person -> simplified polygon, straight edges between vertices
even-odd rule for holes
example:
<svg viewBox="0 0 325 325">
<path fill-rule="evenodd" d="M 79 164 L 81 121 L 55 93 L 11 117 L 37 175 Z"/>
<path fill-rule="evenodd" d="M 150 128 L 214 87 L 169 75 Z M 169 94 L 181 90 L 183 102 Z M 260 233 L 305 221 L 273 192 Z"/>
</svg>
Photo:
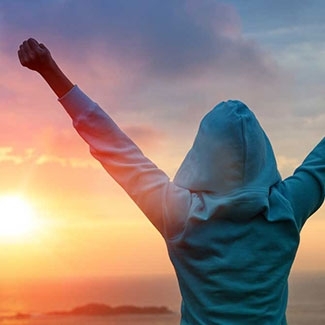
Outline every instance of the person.
<svg viewBox="0 0 325 325">
<path fill-rule="evenodd" d="M 169 177 L 144 155 L 134 143 L 100 107 L 66 77 L 44 45 L 33 39 L 28 39 L 21 44 L 18 55 L 22 65 L 39 73 L 53 90 L 72 120 L 74 128 L 89 145 L 91 154 L 99 161 L 110 175 L 120 184 L 162 235 L 165 240 L 170 258 L 176 273 L 182 298 L 181 311 L 181 325 L 248 324 L 286 324 L 286 310 L 288 295 L 288 278 L 299 244 L 299 234 L 306 221 L 322 204 L 324 197 L 325 169 L 325 139 L 317 145 L 290 177 L 282 180 L 277 168 L 276 160 L 269 140 L 252 111 L 243 102 L 232 100 L 220 103 L 203 117 L 193 144 L 172 181 Z"/>
</svg>

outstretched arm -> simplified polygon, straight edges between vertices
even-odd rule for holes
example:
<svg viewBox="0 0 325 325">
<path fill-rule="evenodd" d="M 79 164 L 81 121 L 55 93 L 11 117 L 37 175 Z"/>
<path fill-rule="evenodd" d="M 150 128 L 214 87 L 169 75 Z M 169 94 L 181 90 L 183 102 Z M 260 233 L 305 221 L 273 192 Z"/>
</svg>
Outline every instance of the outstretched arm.
<svg viewBox="0 0 325 325">
<path fill-rule="evenodd" d="M 32 38 L 23 42 L 18 51 L 19 60 L 23 66 L 40 73 L 59 98 L 61 103 L 72 119 L 75 128 L 79 134 L 89 145 L 91 153 L 102 165 L 106 170 L 124 189 L 149 219 L 164 236 L 171 236 L 181 230 L 190 205 L 191 197 L 189 191 L 179 188 L 169 181 L 168 176 L 147 158 L 134 143 L 101 108 L 68 79 L 55 62 L 47 48 Z"/>
<path fill-rule="evenodd" d="M 45 80 L 58 97 L 60 98 L 67 93 L 73 88 L 73 84 L 61 70 L 52 57 L 50 51 L 46 48 L 44 44 L 38 43 L 35 39 L 31 38 L 21 44 L 18 51 L 18 55 L 20 62 L 23 66 L 35 71 L 39 73 Z"/>
<path fill-rule="evenodd" d="M 299 228 L 301 229 L 308 217 L 312 215 L 323 203 L 325 194 L 325 137 L 320 142 L 305 159 L 301 165 L 296 170 L 293 176 L 289 177 L 279 184 L 279 189 L 290 202 Z"/>
</svg>

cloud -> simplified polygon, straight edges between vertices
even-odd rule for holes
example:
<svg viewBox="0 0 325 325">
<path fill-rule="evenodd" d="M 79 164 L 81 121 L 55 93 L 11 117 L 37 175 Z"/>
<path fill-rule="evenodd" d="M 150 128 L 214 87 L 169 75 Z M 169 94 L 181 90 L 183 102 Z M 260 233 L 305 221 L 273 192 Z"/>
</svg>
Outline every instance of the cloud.
<svg viewBox="0 0 325 325">
<path fill-rule="evenodd" d="M 29 152 L 24 153 L 26 154 L 23 156 L 15 153 L 12 147 L 0 147 L 0 162 L 5 162 L 3 161 L 9 162 L 9 161 L 15 164 L 19 164 L 23 162 L 24 160 L 29 158 L 30 156 Z"/>
<path fill-rule="evenodd" d="M 299 25 L 306 25 L 318 23 L 323 23 L 324 11 L 323 1 L 321 0 L 302 1 L 296 0 L 289 1 L 275 0 L 267 0 L 262 2 L 258 0 L 253 0 L 248 2 L 244 2 L 236 0 L 229 0 L 228 2 L 236 6 L 240 14 L 245 21 L 245 27 L 250 31 L 268 30 L 276 28 L 291 27 Z M 254 20 L 250 18 L 254 16 Z"/>
<path fill-rule="evenodd" d="M 154 128 L 147 125 L 130 125 L 128 126 L 123 126 L 122 128 L 125 133 L 137 144 L 142 148 L 152 151 L 161 150 L 161 147 L 164 145 L 165 135 L 158 130 L 154 129 Z"/>
<path fill-rule="evenodd" d="M 220 1 L 204 0 L 199 1 L 195 0 L 187 1 L 183 0 L 171 1 L 146 0 L 130 1 L 126 0 L 116 1 L 95 0 L 91 1 L 82 0 L 50 1 L 39 0 L 34 2 L 14 1 L 1 1 L 3 37 L 11 44 L 13 35 L 22 37 L 27 34 L 41 38 L 45 42 L 54 43 L 61 54 L 76 60 L 83 60 L 97 51 L 97 45 L 101 46 L 101 50 L 105 49 L 105 56 L 122 59 L 126 62 L 136 60 L 142 64 L 145 72 L 162 77 L 175 77 L 183 74 L 187 75 L 210 69 L 213 64 L 220 71 L 231 73 L 238 73 L 250 70 L 252 74 L 256 72 L 265 74 L 269 70 L 263 59 L 262 55 L 255 45 L 244 40 L 241 36 L 241 20 L 235 8 Z"/>
<path fill-rule="evenodd" d="M 279 155 L 277 158 L 277 162 L 278 168 L 283 178 L 288 177 L 286 176 L 292 175 L 294 170 L 301 164 L 301 163 L 302 162 L 295 158 L 291 158 L 283 155 Z"/>
<path fill-rule="evenodd" d="M 25 1 L 4 1 L 0 3 L 2 33 L 1 54 L 13 69 L 8 69 L 7 83 L 3 82 L 1 92 L 4 96 L 0 103 L 2 107 L 10 101 L 16 123 L 25 135 L 23 139 L 14 138 L 12 128 L 7 128 L 2 143 L 15 147 L 35 147 L 44 161 L 67 159 L 83 159 L 81 152 L 89 152 L 74 141 L 66 131 L 72 127 L 64 115 L 51 108 L 57 105 L 45 90 L 47 86 L 37 75 L 18 66 L 16 51 L 19 43 L 31 35 L 48 45 L 61 67 L 76 82 L 120 124 L 129 128 L 131 138 L 142 147 L 154 152 L 157 142 L 168 144 L 172 153 L 179 153 L 180 149 L 175 147 L 175 139 L 181 139 L 182 143 L 188 144 L 192 141 L 200 118 L 218 102 L 230 98 L 241 99 L 254 109 L 264 114 L 282 113 L 283 107 L 277 103 L 288 99 L 287 89 L 288 79 L 269 53 L 259 47 L 257 43 L 244 37 L 242 33 L 242 21 L 235 6 L 225 2 L 210 0 L 165 0 L 112 1 L 96 0 L 92 1 L 80 0 L 50 1 L 40 0 L 29 3 Z M 9 115 L 3 114 L 3 124 L 10 120 Z M 52 128 L 57 131 L 46 134 Z"/>
<path fill-rule="evenodd" d="M 48 45 L 57 60 L 71 78 L 83 86 L 88 94 L 111 112 L 123 110 L 150 111 L 154 107 L 161 106 L 162 100 L 166 103 L 167 111 L 171 115 L 168 104 L 172 103 L 174 111 L 181 110 L 179 116 L 191 114 L 187 108 L 199 99 L 208 104 L 210 109 L 218 101 L 231 97 L 249 101 L 260 108 L 260 102 L 269 103 L 273 97 L 281 98 L 285 96 L 287 79 L 270 54 L 260 48 L 256 42 L 244 38 L 242 32 L 242 21 L 235 6 L 225 2 L 208 0 L 192 0 L 164 1 L 152 0 L 126 1 L 83 0 L 49 1 L 40 0 L 30 3 L 19 1 L 3 1 L 0 5 L 2 13 L 1 25 L 3 32 L 4 42 L 3 53 L 12 55 L 19 43 L 26 37 L 33 36 Z"/>
</svg>

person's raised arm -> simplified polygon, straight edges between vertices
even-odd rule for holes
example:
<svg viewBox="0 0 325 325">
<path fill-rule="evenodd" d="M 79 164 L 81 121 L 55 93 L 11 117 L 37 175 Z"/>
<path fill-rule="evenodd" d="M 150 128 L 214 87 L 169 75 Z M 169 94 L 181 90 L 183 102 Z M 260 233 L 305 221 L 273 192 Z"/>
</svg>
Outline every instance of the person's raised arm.
<svg viewBox="0 0 325 325">
<path fill-rule="evenodd" d="M 301 229 L 306 221 L 323 203 L 325 195 L 325 137 L 320 142 L 310 153 L 296 170 L 293 175 L 287 178 L 277 186 L 280 190 L 290 202 L 299 228 Z"/>
<path fill-rule="evenodd" d="M 73 88 L 73 84 L 61 70 L 56 63 L 52 57 L 50 51 L 46 48 L 44 44 L 38 42 L 34 39 L 30 38 L 21 44 L 18 51 L 18 55 L 20 62 L 23 66 L 35 71 L 39 73 L 45 80 L 58 97 L 60 98 L 68 92 Z"/>
<path fill-rule="evenodd" d="M 52 57 L 49 50 L 42 44 L 33 39 L 29 39 L 21 44 L 18 53 L 19 59 L 22 65 L 39 73 L 43 77 L 59 98 L 60 102 L 72 119 L 74 127 L 81 137 L 88 143 L 91 153 L 102 165 L 105 169 L 124 189 L 149 219 L 164 236 L 172 236 L 181 229 L 188 210 L 191 199 L 190 192 L 184 189 L 179 188 L 169 181 L 169 177 L 146 157 L 130 138 L 123 132 L 107 113 L 103 110 L 65 76 Z"/>
</svg>

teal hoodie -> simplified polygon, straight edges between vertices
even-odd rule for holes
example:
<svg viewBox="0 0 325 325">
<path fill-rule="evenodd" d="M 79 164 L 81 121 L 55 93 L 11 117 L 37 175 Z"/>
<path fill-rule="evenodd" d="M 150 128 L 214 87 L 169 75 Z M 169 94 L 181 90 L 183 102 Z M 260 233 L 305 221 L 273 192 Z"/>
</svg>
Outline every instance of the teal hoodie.
<svg viewBox="0 0 325 325">
<path fill-rule="evenodd" d="M 193 202 L 184 229 L 167 243 L 171 259 L 175 265 L 183 298 L 183 324 L 286 324 L 285 313 L 288 295 L 287 279 L 299 244 L 299 232 L 307 217 L 319 207 L 323 199 L 325 150 L 324 144 L 318 149 L 322 164 L 321 174 L 314 180 L 313 174 L 317 173 L 317 164 L 310 169 L 301 167 L 294 176 L 285 181 L 281 180 L 272 148 L 268 139 L 253 113 L 240 101 L 228 101 L 218 105 L 204 117 L 193 145 L 176 175 L 173 183 L 192 192 Z M 309 187 L 312 191 L 305 196 L 301 191 L 305 192 Z"/>
<path fill-rule="evenodd" d="M 203 118 L 193 145 L 172 182 L 168 176 L 142 154 L 140 150 L 119 128 L 103 110 L 76 86 L 60 100 L 72 119 L 75 128 L 89 145 L 92 154 L 118 183 L 122 186 L 164 237 L 177 276 L 182 297 L 181 325 L 287 324 L 285 314 L 288 296 L 288 277 L 299 243 L 299 233 L 307 218 L 320 207 L 324 199 L 325 169 L 325 139 L 320 142 L 291 177 L 282 180 L 277 167 L 271 144 L 253 113 L 241 101 L 228 101 L 219 104 Z"/>
</svg>

